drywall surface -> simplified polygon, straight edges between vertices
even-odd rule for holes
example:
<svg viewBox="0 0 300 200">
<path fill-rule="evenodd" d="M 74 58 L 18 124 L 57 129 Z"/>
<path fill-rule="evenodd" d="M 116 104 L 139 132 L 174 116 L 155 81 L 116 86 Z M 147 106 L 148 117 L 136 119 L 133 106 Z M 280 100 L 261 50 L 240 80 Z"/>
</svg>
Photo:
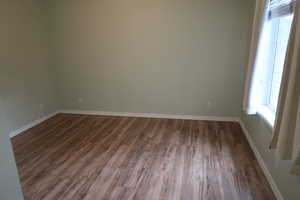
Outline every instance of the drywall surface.
<svg viewBox="0 0 300 200">
<path fill-rule="evenodd" d="M 59 89 L 64 109 L 112 111 L 123 112 L 202 115 L 215 116 L 240 116 L 241 104 L 244 66 L 246 62 L 249 31 L 249 17 L 250 13 L 248 1 L 232 0 L 222 1 L 198 0 L 65 0 L 51 1 L 53 36 L 57 44 L 55 52 L 55 59 L 59 74 Z"/>
<path fill-rule="evenodd" d="M 276 158 L 274 151 L 269 149 L 269 145 L 271 140 L 272 135 L 272 131 L 268 125 L 258 116 L 248 116 L 245 114 L 243 114 L 242 118 L 245 125 L 257 148 L 265 162 L 271 174 L 277 185 L 285 200 L 298 200 L 300 197 L 300 177 L 290 174 L 291 166 L 291 161 L 281 161 Z"/>
<path fill-rule="evenodd" d="M 8 129 L 5 128 L 5 124 L 2 119 L 3 117 L 1 112 L 0 114 L 0 164 L 0 198 L 2 200 L 22 200 L 23 198 L 19 180 L 15 163 L 12 149 L 10 141 L 10 139 L 7 133 Z M 0 106 L 2 106 L 2 104 L 0 101 Z"/>
<path fill-rule="evenodd" d="M 44 6 L 41 1 L 33 0 L 24 1 L 20 0 L 5 0 L 0 2 L 1 12 L 1 32 L 0 39 L 1 43 L 0 50 L 1 54 L 0 65 L 0 95 L 2 103 L 1 108 L 1 113 L 4 113 L 6 119 L 6 125 L 8 130 L 7 134 L 33 121 L 49 114 L 57 110 L 59 106 L 54 78 L 55 77 L 54 70 L 50 64 L 50 59 L 48 35 L 46 24 L 46 18 L 43 13 Z"/>
</svg>

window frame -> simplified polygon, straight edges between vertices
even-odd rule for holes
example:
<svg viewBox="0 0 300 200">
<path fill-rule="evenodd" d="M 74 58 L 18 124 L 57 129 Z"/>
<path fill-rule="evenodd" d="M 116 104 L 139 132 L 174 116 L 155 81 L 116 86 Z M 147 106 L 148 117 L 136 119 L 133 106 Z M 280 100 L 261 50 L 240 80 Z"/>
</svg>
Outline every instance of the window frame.
<svg viewBox="0 0 300 200">
<path fill-rule="evenodd" d="M 277 6 L 275 11 L 270 9 L 268 12 L 268 17 L 266 22 L 264 26 L 268 26 L 264 28 L 272 28 L 273 24 L 267 24 L 272 20 L 276 20 L 275 23 L 276 30 L 271 30 L 273 31 L 267 34 L 274 34 L 268 38 L 269 44 L 273 44 L 268 47 L 267 54 L 268 57 L 264 67 L 265 72 L 264 77 L 263 83 L 264 91 L 264 96 L 260 106 L 258 108 L 257 112 L 272 130 L 273 130 L 275 123 L 276 109 L 271 108 L 271 94 L 273 86 L 273 81 L 275 69 L 275 65 L 276 59 L 274 59 L 277 55 L 278 51 L 277 50 L 279 31 L 280 18 L 285 17 L 289 15 L 293 15 L 294 7 L 294 1 L 291 1 L 289 5 L 283 4 L 283 9 L 289 9 L 289 11 L 283 11 Z M 280 12 L 276 13 L 279 9 Z M 278 103 L 279 98 L 276 102 Z"/>
</svg>

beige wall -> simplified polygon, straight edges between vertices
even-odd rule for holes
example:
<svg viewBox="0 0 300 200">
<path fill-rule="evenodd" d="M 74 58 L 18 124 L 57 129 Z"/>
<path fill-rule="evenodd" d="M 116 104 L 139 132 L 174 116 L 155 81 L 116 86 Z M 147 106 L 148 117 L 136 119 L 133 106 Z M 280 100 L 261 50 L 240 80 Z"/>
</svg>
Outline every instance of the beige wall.
<svg viewBox="0 0 300 200">
<path fill-rule="evenodd" d="M 16 166 L 15 163 L 12 149 L 11 145 L 10 140 L 7 134 L 8 130 L 6 126 L 6 122 L 4 113 L 0 111 L 0 163 L 1 161 L 0 168 L 0 199 L 3 200 L 22 200 L 23 198 Z M 1 101 L 0 100 L 0 107 L 1 109 L 3 105 Z"/>
<path fill-rule="evenodd" d="M 130 0 L 62 0 L 53 2 L 53 23 L 54 37 L 57 42 L 55 53 L 59 75 L 60 92 L 64 108 L 69 109 L 96 110 L 106 111 L 204 115 L 229 116 L 236 116 L 240 114 L 243 81 L 242 76 L 245 66 L 246 50 L 249 28 L 249 14 L 248 1 L 234 0 Z"/>
<path fill-rule="evenodd" d="M 3 112 L 3 108 L 5 107 L 4 103 L 0 97 L 0 163 L 1 161 L 0 168 L 0 199 L 3 200 L 12 200 L 10 199 L 19 200 L 23 200 L 23 196 L 18 175 L 14 157 L 12 147 L 9 136 L 8 137 L 9 130 L 7 122 L 6 113 Z M 0 4 L 0 8 L 2 6 L 1 2 Z M 3 10 L 1 9 L 0 9 L 1 12 Z"/>
<path fill-rule="evenodd" d="M 54 75 L 49 63 L 49 58 L 48 45 L 46 28 L 44 24 L 43 5 L 41 1 L 33 0 L 0 0 L 0 22 L 1 26 L 0 39 L 0 130 L 0 200 L 21 200 L 23 197 L 20 186 L 13 154 L 9 137 L 9 133 L 17 129 L 58 109 L 58 103 L 53 79 Z"/>
<path fill-rule="evenodd" d="M 43 15 L 44 6 L 41 1 L 33 0 L 28 0 L 24 1 L 20 0 L 5 0 L 0 2 L 1 10 L 1 35 L 0 39 L 1 43 L 0 49 L 1 55 L 0 64 L 0 88 L 1 112 L 5 114 L 6 124 L 8 133 L 57 110 L 59 104 L 57 98 L 53 68 L 50 64 L 50 59 L 47 26 L 45 24 L 46 17 Z"/>
</svg>

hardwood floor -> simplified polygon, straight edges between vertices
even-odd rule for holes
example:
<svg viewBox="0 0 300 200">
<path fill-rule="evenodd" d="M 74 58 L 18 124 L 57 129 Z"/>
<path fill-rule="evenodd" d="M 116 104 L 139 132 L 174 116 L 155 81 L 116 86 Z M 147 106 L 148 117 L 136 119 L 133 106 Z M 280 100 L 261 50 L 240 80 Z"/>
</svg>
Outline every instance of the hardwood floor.
<svg viewBox="0 0 300 200">
<path fill-rule="evenodd" d="M 275 198 L 246 140 L 238 123 L 205 121 L 157 119 L 78 115 L 59 114 L 43 123 L 12 139 L 16 159 L 24 194 L 26 200 L 35 200 L 39 199 L 52 200 L 127 200 L 131 199 L 142 200 L 271 200 Z"/>
</svg>

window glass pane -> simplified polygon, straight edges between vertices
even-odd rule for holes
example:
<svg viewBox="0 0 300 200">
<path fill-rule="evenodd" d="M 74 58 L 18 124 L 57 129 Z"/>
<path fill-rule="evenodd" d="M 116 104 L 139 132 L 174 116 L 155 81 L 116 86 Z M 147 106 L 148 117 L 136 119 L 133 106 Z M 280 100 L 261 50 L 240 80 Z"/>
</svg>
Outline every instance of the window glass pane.
<svg viewBox="0 0 300 200">
<path fill-rule="evenodd" d="M 268 107 L 274 112 L 276 112 L 276 110 L 280 89 L 280 87 L 282 75 L 286 54 L 287 47 L 289 38 L 292 21 L 293 16 L 291 15 L 287 15 L 289 16 L 285 16 L 277 18 L 271 20 L 272 26 L 272 36 L 275 40 L 275 45 L 270 45 L 275 48 L 275 51 L 273 55 L 273 62 L 271 68 L 272 72 L 271 74 L 270 81 L 269 98 L 267 101 L 268 103 Z"/>
</svg>

